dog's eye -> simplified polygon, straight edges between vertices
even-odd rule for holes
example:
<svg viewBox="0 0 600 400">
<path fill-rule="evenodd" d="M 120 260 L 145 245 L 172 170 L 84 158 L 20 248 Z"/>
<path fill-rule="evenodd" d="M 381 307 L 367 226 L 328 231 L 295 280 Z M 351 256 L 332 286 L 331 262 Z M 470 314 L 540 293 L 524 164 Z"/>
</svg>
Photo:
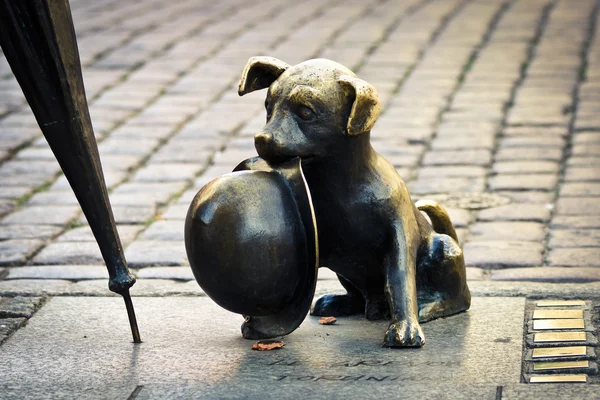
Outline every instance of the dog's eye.
<svg viewBox="0 0 600 400">
<path fill-rule="evenodd" d="M 311 119 L 314 115 L 314 113 L 309 107 L 303 106 L 299 106 L 297 112 L 297 113 L 303 120 L 307 120 Z"/>
</svg>

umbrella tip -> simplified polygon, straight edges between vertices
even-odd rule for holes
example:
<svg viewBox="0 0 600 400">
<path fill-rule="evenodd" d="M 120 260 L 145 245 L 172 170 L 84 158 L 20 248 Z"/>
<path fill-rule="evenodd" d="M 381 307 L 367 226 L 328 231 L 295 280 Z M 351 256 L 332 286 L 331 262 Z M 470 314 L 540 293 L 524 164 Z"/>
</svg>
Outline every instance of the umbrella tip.
<svg viewBox="0 0 600 400">
<path fill-rule="evenodd" d="M 137 323 L 137 321 L 132 301 L 130 294 L 129 289 L 124 289 L 120 294 L 122 295 L 125 302 L 133 338 L 133 342 L 137 344 L 142 343 Z"/>
</svg>

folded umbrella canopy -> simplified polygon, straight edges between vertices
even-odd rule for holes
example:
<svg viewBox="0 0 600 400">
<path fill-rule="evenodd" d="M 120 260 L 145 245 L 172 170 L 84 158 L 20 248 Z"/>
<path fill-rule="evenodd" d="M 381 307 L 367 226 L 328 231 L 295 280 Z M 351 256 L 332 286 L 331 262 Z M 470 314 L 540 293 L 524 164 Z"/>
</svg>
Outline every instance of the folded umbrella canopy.
<svg viewBox="0 0 600 400">
<path fill-rule="evenodd" d="M 68 0 L 0 0 L 0 44 L 44 135 L 72 188 L 90 225 L 108 269 L 110 290 L 123 296 L 127 309 L 134 342 L 141 342 L 129 289 L 135 282 L 135 278 L 128 269 L 114 220 L 102 171 L 98 150 L 91 123 L 85 93 L 77 44 Z"/>
</svg>

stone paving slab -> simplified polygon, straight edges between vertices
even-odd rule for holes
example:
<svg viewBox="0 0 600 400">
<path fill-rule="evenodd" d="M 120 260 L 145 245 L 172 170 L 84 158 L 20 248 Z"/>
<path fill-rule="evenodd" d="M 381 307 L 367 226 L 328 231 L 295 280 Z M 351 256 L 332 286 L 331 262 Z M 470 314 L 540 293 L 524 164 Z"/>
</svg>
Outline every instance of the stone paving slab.
<svg viewBox="0 0 600 400">
<path fill-rule="evenodd" d="M 598 298 L 600 291 L 600 282 L 594 281 L 579 283 L 553 283 L 551 274 L 548 279 L 531 279 L 525 282 L 518 278 L 505 281 L 492 281 L 485 279 L 473 280 L 469 281 L 469 287 L 473 296 L 489 296 L 545 298 L 559 298 L 576 299 L 580 297 L 589 298 Z M 88 296 L 95 297 L 118 296 L 108 290 L 108 282 L 104 279 L 92 279 L 75 282 L 58 279 L 14 279 L 0 281 L 0 295 L 9 297 L 20 296 Z M 140 278 L 131 290 L 132 296 L 139 297 L 178 296 L 176 297 L 201 296 L 205 294 L 194 280 L 187 281 L 174 278 L 167 279 L 157 278 Z M 335 277 L 318 280 L 315 297 L 331 293 L 343 294 L 346 292 Z M 528 279 L 528 274 L 523 275 Z"/>
<path fill-rule="evenodd" d="M 542 267 L 538 268 L 518 268 L 502 270 L 496 270 L 491 272 L 491 280 L 516 281 L 557 282 L 555 283 L 565 282 L 570 282 L 574 283 L 579 282 L 593 282 L 600 281 L 600 269 L 591 267 Z"/>
<path fill-rule="evenodd" d="M 348 66 L 379 90 L 382 112 L 371 134 L 374 147 L 391 160 L 411 189 L 414 198 L 438 195 L 496 194 L 510 199 L 510 204 L 479 209 L 448 207 L 470 268 L 469 279 L 506 287 L 496 278 L 520 281 L 582 282 L 595 280 L 598 265 L 599 231 L 600 101 L 600 33 L 596 0 L 544 0 L 320 1 L 296 2 L 285 0 L 263 2 L 183 0 L 170 4 L 156 0 L 128 0 L 97 3 L 91 0 L 71 0 L 88 100 L 115 216 L 129 263 L 156 282 L 140 283 L 144 294 L 177 293 L 188 277 L 181 228 L 191 199 L 204 184 L 234 167 L 242 159 L 255 154 L 252 137 L 264 126 L 264 91 L 239 98 L 236 84 L 247 57 L 259 54 L 271 55 L 293 64 L 313 57 L 329 57 Z M 101 282 L 79 281 L 70 268 L 74 263 L 103 263 L 85 221 L 24 99 L 4 57 L 0 53 L 0 265 L 30 267 L 34 264 L 65 266 L 65 273 L 46 277 L 47 285 L 27 278 L 0 281 L 0 287 L 10 293 L 62 293 L 99 295 Z"/>
<path fill-rule="evenodd" d="M 523 339 L 524 300 L 520 298 L 475 298 L 470 312 L 422 325 L 428 341 L 424 348 L 399 350 L 380 348 L 387 322 L 372 322 L 362 318 L 342 318 L 333 326 L 318 325 L 317 318 L 308 317 L 298 330 L 284 338 L 287 347 L 275 352 L 257 352 L 250 349 L 253 342 L 242 338 L 239 329 L 242 318 L 222 310 L 207 298 L 138 298 L 135 304 L 144 343 L 137 345 L 131 344 L 124 310 L 117 298 L 58 297 L 53 299 L 0 348 L 0 354 L 7 362 L 0 364 L 4 386 L 32 387 L 23 394 L 34 393 L 42 387 L 71 387 L 75 396 L 100 386 L 122 388 L 132 384 L 147 386 L 145 398 L 159 398 L 165 387 L 182 397 L 185 393 L 179 385 L 193 386 L 192 394 L 208 397 L 256 398 L 262 395 L 293 395 L 295 387 L 332 397 L 345 392 L 350 384 L 358 397 L 376 392 L 401 388 L 409 393 L 442 393 L 441 388 L 449 388 L 449 394 L 458 393 L 461 386 L 467 398 L 494 395 L 498 386 L 519 384 L 521 371 L 521 350 Z"/>
</svg>

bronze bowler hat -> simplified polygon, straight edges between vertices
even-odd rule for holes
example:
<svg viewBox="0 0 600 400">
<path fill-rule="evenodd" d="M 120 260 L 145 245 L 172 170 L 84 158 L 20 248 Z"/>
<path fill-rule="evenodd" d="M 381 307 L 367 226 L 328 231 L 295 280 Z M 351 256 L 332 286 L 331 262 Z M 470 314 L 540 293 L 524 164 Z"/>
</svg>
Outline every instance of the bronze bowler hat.
<svg viewBox="0 0 600 400">
<path fill-rule="evenodd" d="M 202 288 L 217 304 L 230 311 L 244 315 L 247 319 L 242 328 L 243 336 L 249 338 L 265 338 L 288 334 L 298 327 L 309 311 L 316 284 L 318 257 L 316 225 L 309 191 L 303 176 L 299 158 L 272 169 L 266 162 L 257 158 L 245 161 L 237 167 L 233 173 L 223 175 L 204 186 L 195 197 L 188 211 L 185 227 L 185 240 L 187 255 L 196 280 Z"/>
</svg>

